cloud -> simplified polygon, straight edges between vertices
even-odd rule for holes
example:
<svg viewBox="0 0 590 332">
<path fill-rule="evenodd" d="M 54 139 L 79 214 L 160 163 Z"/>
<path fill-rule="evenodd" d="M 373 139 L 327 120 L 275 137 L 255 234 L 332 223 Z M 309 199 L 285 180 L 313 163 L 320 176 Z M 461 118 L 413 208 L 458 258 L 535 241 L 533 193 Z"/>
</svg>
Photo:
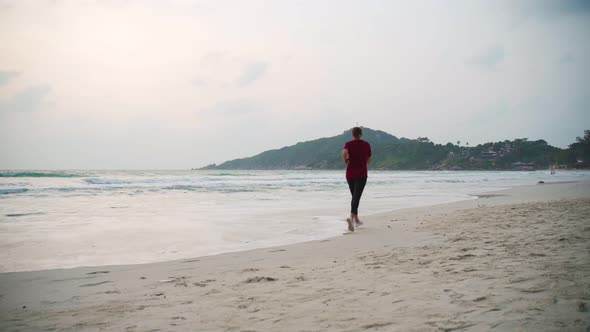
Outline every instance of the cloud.
<svg viewBox="0 0 590 332">
<path fill-rule="evenodd" d="M 559 58 L 558 62 L 561 64 L 568 64 L 575 63 L 576 59 L 569 53 L 565 53 Z"/>
<path fill-rule="evenodd" d="M 194 78 L 191 82 L 192 85 L 198 87 L 206 87 L 208 84 L 207 80 L 204 79 L 200 77 Z"/>
<path fill-rule="evenodd" d="M 546 17 L 577 15 L 586 15 L 590 14 L 590 1 L 586 0 L 536 0 L 531 2 L 527 9 L 531 14 Z"/>
<path fill-rule="evenodd" d="M 20 75 L 20 72 L 12 71 L 1 71 L 0 69 L 0 85 L 6 84 L 7 83 L 12 79 L 17 76 Z"/>
<path fill-rule="evenodd" d="M 501 45 L 495 45 L 470 58 L 467 62 L 471 64 L 479 66 L 485 69 L 489 69 L 491 70 L 496 68 L 498 64 L 504 60 L 504 47 Z"/>
<path fill-rule="evenodd" d="M 9 2 L 1 1 L 0 2 L 0 11 L 5 11 L 13 9 L 13 5 L 8 3 Z"/>
<path fill-rule="evenodd" d="M 206 66 L 218 64 L 223 60 L 227 58 L 229 54 L 225 51 L 215 51 L 213 52 L 209 52 L 202 56 L 200 60 L 201 65 Z"/>
<path fill-rule="evenodd" d="M 255 81 L 261 79 L 265 75 L 268 65 L 267 63 L 263 62 L 255 62 L 249 64 L 245 66 L 240 76 L 236 79 L 235 84 L 236 86 L 241 87 L 247 86 Z"/>
<path fill-rule="evenodd" d="M 260 110 L 260 105 L 254 101 L 248 100 L 227 100 L 219 102 L 213 107 L 212 111 L 218 114 L 229 115 L 237 115 L 254 113 Z"/>
<path fill-rule="evenodd" d="M 5 101 L 0 101 L 0 111 L 29 112 L 34 112 L 40 109 L 41 106 L 46 95 L 51 91 L 51 87 L 48 85 L 38 85 L 36 86 L 32 86 L 16 94 L 11 98 Z"/>
</svg>

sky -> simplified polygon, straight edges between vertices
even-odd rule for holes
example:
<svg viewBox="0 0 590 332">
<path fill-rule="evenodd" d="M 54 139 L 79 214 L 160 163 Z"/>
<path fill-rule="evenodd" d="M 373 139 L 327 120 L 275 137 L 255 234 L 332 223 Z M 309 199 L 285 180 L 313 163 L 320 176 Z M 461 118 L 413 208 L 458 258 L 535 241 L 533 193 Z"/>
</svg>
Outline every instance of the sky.
<svg viewBox="0 0 590 332">
<path fill-rule="evenodd" d="M 337 135 L 356 125 L 382 130 L 402 138 L 428 137 L 436 143 L 458 142 L 469 145 L 516 138 L 543 139 L 552 145 L 564 148 L 590 127 L 590 0 L 465 0 L 447 1 L 245 0 L 235 1 L 71 0 L 0 0 L 0 169 L 187 169 L 247 156 L 317 138 Z"/>
</svg>

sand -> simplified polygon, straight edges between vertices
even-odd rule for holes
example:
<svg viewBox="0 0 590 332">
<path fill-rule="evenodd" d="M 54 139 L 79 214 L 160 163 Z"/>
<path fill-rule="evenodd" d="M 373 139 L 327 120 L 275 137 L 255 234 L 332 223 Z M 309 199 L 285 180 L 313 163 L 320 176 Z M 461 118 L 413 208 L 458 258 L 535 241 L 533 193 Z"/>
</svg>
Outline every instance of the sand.
<svg viewBox="0 0 590 332">
<path fill-rule="evenodd" d="M 0 274 L 0 331 L 57 330 L 178 331 L 475 331 L 487 330 L 508 331 L 590 331 L 590 183 L 563 183 L 528 186 L 482 195 L 480 199 L 424 208 L 400 210 L 365 218 L 365 226 L 349 234 L 344 219 L 342 225 L 345 236 L 293 245 L 153 264 L 94 267 Z"/>
</svg>

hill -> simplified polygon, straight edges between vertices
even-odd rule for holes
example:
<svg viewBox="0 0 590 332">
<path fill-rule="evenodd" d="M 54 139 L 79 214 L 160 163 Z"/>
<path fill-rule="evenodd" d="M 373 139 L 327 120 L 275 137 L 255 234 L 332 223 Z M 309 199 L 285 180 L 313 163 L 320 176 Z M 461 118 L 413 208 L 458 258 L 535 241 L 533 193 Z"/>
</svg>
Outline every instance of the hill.
<svg viewBox="0 0 590 332">
<path fill-rule="evenodd" d="M 209 165 L 204 169 L 339 169 L 343 167 L 340 152 L 345 142 L 351 140 L 351 135 L 349 129 L 340 135 L 327 138 L 322 138 L 305 142 L 300 142 L 294 145 L 264 152 L 249 158 L 238 159 L 225 162 L 219 165 Z M 375 145 L 380 145 L 395 144 L 399 142 L 399 138 L 382 131 L 363 128 L 363 138 Z"/>
<path fill-rule="evenodd" d="M 371 143 L 373 154 L 371 169 L 395 170 L 459 170 L 526 169 L 545 168 L 552 164 L 559 164 L 565 167 L 575 167 L 577 158 L 579 163 L 579 151 L 585 151 L 581 144 L 588 144 L 584 139 L 578 138 L 578 143 L 573 143 L 568 150 L 551 146 L 544 140 L 530 141 L 526 138 L 481 144 L 474 147 L 461 146 L 450 143 L 444 145 L 432 143 L 426 136 L 415 139 L 399 138 L 383 131 L 363 127 L 363 139 Z M 341 135 L 302 142 L 279 149 L 266 151 L 251 157 L 227 161 L 219 165 L 208 165 L 202 169 L 242 169 L 246 170 L 309 169 L 342 169 L 346 166 L 341 159 L 340 152 L 345 142 L 351 139 L 350 131 L 346 130 Z"/>
</svg>

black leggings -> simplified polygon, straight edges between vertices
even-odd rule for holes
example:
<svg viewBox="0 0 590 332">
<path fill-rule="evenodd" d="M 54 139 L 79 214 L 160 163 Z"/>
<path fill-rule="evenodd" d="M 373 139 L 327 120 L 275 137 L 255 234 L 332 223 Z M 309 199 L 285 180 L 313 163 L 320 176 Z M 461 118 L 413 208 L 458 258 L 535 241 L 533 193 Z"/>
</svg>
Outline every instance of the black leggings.
<svg viewBox="0 0 590 332">
<path fill-rule="evenodd" d="M 367 181 L 367 177 L 360 178 L 351 178 L 347 180 L 352 197 L 351 204 L 351 213 L 357 215 L 358 213 L 358 208 L 363 191 Z"/>
</svg>

